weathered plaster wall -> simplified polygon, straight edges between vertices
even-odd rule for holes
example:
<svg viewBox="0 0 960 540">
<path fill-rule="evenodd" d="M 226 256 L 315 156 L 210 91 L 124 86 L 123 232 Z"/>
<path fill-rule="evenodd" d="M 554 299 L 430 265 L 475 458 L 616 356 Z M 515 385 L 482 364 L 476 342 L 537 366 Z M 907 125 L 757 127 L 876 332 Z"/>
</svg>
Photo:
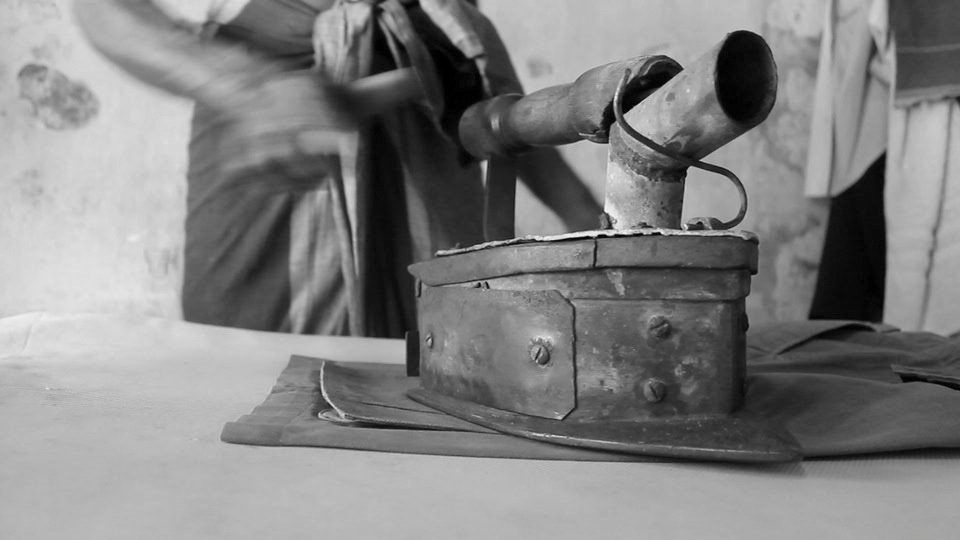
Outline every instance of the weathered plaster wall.
<svg viewBox="0 0 960 540">
<path fill-rule="evenodd" d="M 36 310 L 126 312 L 178 318 L 186 137 L 189 105 L 136 83 L 99 58 L 85 43 L 71 20 L 69 0 L 0 0 L 0 250 L 0 315 Z"/>
<path fill-rule="evenodd" d="M 189 105 L 149 89 L 127 78 L 90 51 L 69 18 L 70 0 L 0 0 L 0 248 L 0 315 L 36 310 L 124 312 L 177 317 L 181 262 L 185 153 Z M 662 53 L 687 63 L 733 29 L 751 29 L 769 39 L 781 71 L 778 105 L 765 125 L 711 156 L 711 160 L 737 171 L 747 185 L 753 204 L 743 227 L 761 236 L 761 269 L 748 302 L 753 320 L 802 318 L 806 314 L 820 248 L 824 210 L 801 197 L 801 184 L 823 0 L 602 0 L 481 0 L 481 5 L 500 29 L 528 90 L 568 81 L 594 65 L 639 54 Z M 688 182 L 687 215 L 729 215 L 735 211 L 736 198 L 723 179 L 693 171 Z M 582 142 L 563 151 L 601 199 L 606 148 Z M 520 233 L 557 232 L 560 223 L 523 193 L 518 214 Z"/>
<path fill-rule="evenodd" d="M 666 54 L 684 64 L 697 58 L 730 31 L 745 29 L 762 34 L 770 44 L 778 64 L 779 88 L 776 108 L 763 125 L 711 155 L 708 160 L 732 169 L 744 180 L 752 204 L 742 228 L 758 233 L 761 239 L 760 273 L 755 277 L 747 306 L 754 320 L 785 320 L 805 318 L 812 295 L 825 221 L 825 207 L 802 197 L 802 181 L 824 0 L 665 0 L 584 2 L 577 0 L 553 0 L 546 2 L 484 0 L 480 4 L 500 30 L 527 91 L 569 81 L 595 65 L 643 54 Z M 736 212 L 737 196 L 724 178 L 692 169 L 688 178 L 685 217 L 712 215 L 726 219 Z M 591 186 L 598 200 L 602 200 L 607 148 L 585 142 L 562 148 L 565 155 Z M 534 208 L 517 216 L 520 232 L 559 231 L 560 223 L 525 193 L 520 193 L 521 204 Z"/>
</svg>

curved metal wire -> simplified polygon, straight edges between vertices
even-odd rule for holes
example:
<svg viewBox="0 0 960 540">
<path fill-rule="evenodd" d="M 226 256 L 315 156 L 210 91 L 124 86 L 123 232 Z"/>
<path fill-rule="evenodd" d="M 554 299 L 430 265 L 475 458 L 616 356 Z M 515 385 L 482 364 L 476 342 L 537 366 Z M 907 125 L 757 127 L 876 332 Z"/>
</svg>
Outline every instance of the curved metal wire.
<svg viewBox="0 0 960 540">
<path fill-rule="evenodd" d="M 684 156 L 655 142 L 638 132 L 626 121 L 622 109 L 622 100 L 624 91 L 632 72 L 627 68 L 615 92 L 613 102 L 613 110 L 617 123 L 626 134 L 655 151 L 673 159 L 688 167 L 693 167 L 727 177 L 734 185 L 738 191 L 740 202 L 740 209 L 736 217 L 727 222 L 721 222 L 720 226 L 712 228 L 722 230 L 731 228 L 739 224 L 745 217 L 748 203 L 745 189 L 741 181 L 733 172 L 728 169 Z"/>
</svg>

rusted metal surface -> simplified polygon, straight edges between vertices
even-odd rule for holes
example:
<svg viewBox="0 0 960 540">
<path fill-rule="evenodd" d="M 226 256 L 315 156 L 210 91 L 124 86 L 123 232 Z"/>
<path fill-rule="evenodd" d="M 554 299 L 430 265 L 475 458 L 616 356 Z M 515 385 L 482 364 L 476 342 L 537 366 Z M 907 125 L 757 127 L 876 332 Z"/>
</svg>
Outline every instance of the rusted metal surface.
<svg viewBox="0 0 960 540">
<path fill-rule="evenodd" d="M 724 414 L 735 410 L 740 404 L 744 366 L 744 299 L 749 292 L 749 275 L 756 271 L 757 245 L 751 241 L 730 237 L 684 235 L 598 238 L 594 264 L 575 269 L 576 259 L 564 259 L 568 246 L 564 243 L 503 246 L 423 263 L 420 268 L 443 264 L 446 290 L 481 285 L 495 291 L 556 292 L 571 302 L 574 309 L 577 377 L 577 407 L 570 418 L 610 418 L 621 419 L 699 414 Z M 527 264 L 526 272 L 494 278 L 485 271 L 483 255 L 503 265 L 518 260 L 547 263 L 538 268 Z M 668 396 L 653 403 L 644 398 L 644 385 L 651 380 L 660 381 Z M 436 317 L 436 306 L 422 302 L 424 316 Z M 516 251 L 530 248 L 535 257 L 531 260 Z M 429 271 L 417 276 L 429 283 Z M 420 332 L 436 332 L 422 323 Z M 549 257 L 550 248 L 558 252 Z"/>
<path fill-rule="evenodd" d="M 758 270 L 758 247 L 756 242 L 747 241 L 731 236 L 714 236 L 692 233 L 684 235 L 661 235 L 598 239 L 597 245 L 596 268 L 619 267 L 682 268 L 699 268 L 711 270 L 747 269 L 754 275 Z"/>
<path fill-rule="evenodd" d="M 420 370 L 422 387 L 456 398 L 529 415 L 558 419 L 565 417 L 576 406 L 574 364 L 574 314 L 572 305 L 557 291 L 503 291 L 480 288 L 446 287 L 425 287 L 421 296 L 419 323 L 420 334 L 429 341 L 421 350 Z"/>
<path fill-rule="evenodd" d="M 731 413 L 742 405 L 745 364 L 745 351 L 739 335 L 743 308 L 743 300 L 713 302 L 672 300 L 575 300 L 577 357 L 577 407 L 569 419 L 607 419 L 672 418 L 690 415 L 714 415 Z M 647 385 L 656 380 L 661 390 L 659 400 L 646 400 Z"/>
<path fill-rule="evenodd" d="M 456 417 L 507 434 L 555 444 L 633 454 L 716 461 L 769 463 L 796 461 L 802 458 L 800 446 L 789 433 L 744 414 L 721 416 L 699 416 L 657 420 L 577 422 L 567 420 L 559 421 L 518 414 L 457 399 L 430 390 L 416 389 L 409 394 L 412 399 Z"/>
<path fill-rule="evenodd" d="M 759 35 L 742 31 L 733 33 L 625 114 L 625 119 L 634 129 L 654 142 L 688 158 L 700 159 L 763 121 L 775 102 L 777 81 L 776 68 L 770 49 Z M 623 133 L 618 125 L 611 129 L 606 189 L 605 209 L 614 228 L 635 228 L 642 223 L 652 227 L 680 228 L 685 176 L 687 165 L 657 151 Z"/>
<path fill-rule="evenodd" d="M 748 294 L 750 287 L 750 273 L 747 269 L 717 270 L 674 268 L 622 268 L 618 267 L 592 271 L 577 271 L 532 273 L 496 278 L 490 278 L 484 281 L 491 288 L 503 290 L 556 290 L 569 299 L 685 299 L 695 301 L 715 301 L 740 299 Z"/>
<path fill-rule="evenodd" d="M 745 187 L 737 175 L 728 169 L 716 165 L 705 163 L 696 159 L 686 157 L 682 154 L 660 145 L 637 131 L 629 124 L 623 113 L 623 96 L 630 74 L 626 73 L 615 96 L 613 107 L 618 126 L 623 131 L 624 135 L 643 144 L 649 148 L 672 158 L 680 164 L 686 167 L 693 167 L 727 177 L 734 185 L 737 191 L 740 203 L 738 211 L 734 218 L 729 221 L 725 222 L 713 217 L 697 217 L 690 220 L 684 225 L 684 229 L 691 230 L 724 230 L 732 228 L 741 222 L 746 214 L 748 206 L 748 199 Z M 608 227 L 612 227 L 612 218 L 607 214 L 603 212 L 604 220 Z M 640 221 L 635 225 L 645 227 L 650 226 L 646 222 Z"/>
<path fill-rule="evenodd" d="M 411 265 L 410 272 L 425 284 L 432 286 L 471 281 L 500 276 L 542 271 L 546 269 L 562 270 L 566 269 L 589 268 L 593 266 L 595 247 L 594 240 L 584 240 L 549 244 L 533 243 L 506 247 L 496 252 L 488 251 L 471 251 L 455 258 L 443 257 Z"/>
<path fill-rule="evenodd" d="M 756 242 L 735 236 L 711 235 L 686 232 L 672 235 L 649 234 L 558 241 L 494 245 L 487 249 L 465 251 L 455 257 L 447 256 L 412 265 L 409 271 L 426 285 L 439 285 L 468 282 L 512 275 L 622 267 L 671 269 L 696 268 L 713 270 L 746 269 L 752 273 L 756 273 L 758 256 Z"/>
</svg>

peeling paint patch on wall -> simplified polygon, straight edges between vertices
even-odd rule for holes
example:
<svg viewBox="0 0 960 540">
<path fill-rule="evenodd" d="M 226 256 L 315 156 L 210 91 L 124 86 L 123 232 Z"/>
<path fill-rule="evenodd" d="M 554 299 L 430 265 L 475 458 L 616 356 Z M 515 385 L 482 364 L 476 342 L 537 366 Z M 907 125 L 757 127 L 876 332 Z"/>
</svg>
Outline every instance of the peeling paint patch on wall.
<svg viewBox="0 0 960 540">
<path fill-rule="evenodd" d="M 32 207 L 40 207 L 46 197 L 46 190 L 42 182 L 42 176 L 39 170 L 35 168 L 30 168 L 13 177 L 13 184 L 22 201 L 26 204 Z"/>
<path fill-rule="evenodd" d="M 61 40 L 55 36 L 48 36 L 43 42 L 30 48 L 31 55 L 37 62 L 44 63 L 49 63 L 53 62 L 58 58 L 63 55 L 66 49 L 66 45 Z"/>
<path fill-rule="evenodd" d="M 99 101 L 92 91 L 82 82 L 72 81 L 60 71 L 42 64 L 28 63 L 19 70 L 18 77 L 20 97 L 31 103 L 34 114 L 46 127 L 55 130 L 76 129 L 87 125 L 99 112 Z"/>
</svg>

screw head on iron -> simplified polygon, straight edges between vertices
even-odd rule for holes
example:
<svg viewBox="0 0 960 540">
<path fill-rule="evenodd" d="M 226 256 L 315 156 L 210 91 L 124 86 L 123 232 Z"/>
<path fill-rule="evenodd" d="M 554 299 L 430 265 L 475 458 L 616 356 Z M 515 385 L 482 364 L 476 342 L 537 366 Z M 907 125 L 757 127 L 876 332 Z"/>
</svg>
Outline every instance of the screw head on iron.
<svg viewBox="0 0 960 540">
<path fill-rule="evenodd" d="M 536 342 L 530 347 L 529 356 L 531 360 L 540 366 L 546 366 L 551 361 L 551 354 L 549 348 L 543 343 Z"/>
<path fill-rule="evenodd" d="M 433 348 L 434 340 L 433 334 L 428 332 L 425 337 L 424 340 L 425 345 L 428 349 L 432 349 Z"/>
<path fill-rule="evenodd" d="M 651 336 L 660 339 L 665 339 L 670 336 L 672 329 L 669 321 L 666 317 L 659 315 L 655 315 L 650 318 L 648 322 L 648 329 Z"/>
<path fill-rule="evenodd" d="M 650 379 L 645 384 L 643 388 L 643 394 L 645 399 L 649 402 L 654 403 L 662 401 L 666 397 L 667 389 L 666 385 L 663 382 L 656 379 Z"/>
</svg>

